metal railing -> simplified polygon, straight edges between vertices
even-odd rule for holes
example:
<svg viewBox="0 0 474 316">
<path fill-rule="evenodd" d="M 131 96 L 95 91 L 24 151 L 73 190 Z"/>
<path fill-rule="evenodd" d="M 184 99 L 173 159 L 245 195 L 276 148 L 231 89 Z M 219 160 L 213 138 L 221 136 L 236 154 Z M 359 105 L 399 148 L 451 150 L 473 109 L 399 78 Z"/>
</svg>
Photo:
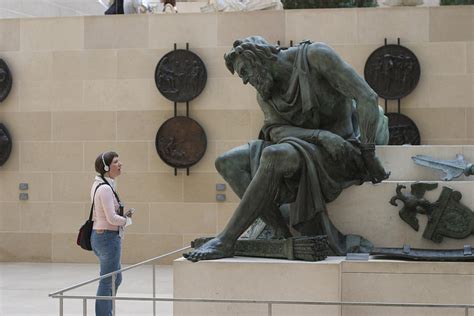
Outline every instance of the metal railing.
<svg viewBox="0 0 474 316">
<path fill-rule="evenodd" d="M 119 297 L 115 296 L 115 282 L 117 274 L 161 259 L 177 253 L 179 253 L 191 248 L 188 246 L 127 267 L 75 285 L 60 290 L 50 294 L 49 297 L 59 299 L 59 315 L 64 316 L 64 299 L 83 300 L 83 315 L 87 316 L 87 300 L 111 300 L 113 307 L 113 315 L 116 316 L 115 301 L 153 301 L 153 315 L 156 316 L 156 302 L 176 302 L 201 303 L 254 304 L 260 304 L 267 305 L 268 311 L 268 316 L 273 316 L 273 305 L 305 305 L 342 306 L 396 307 L 419 308 L 447 308 L 464 309 L 465 316 L 469 316 L 469 310 L 474 308 L 474 304 L 441 304 L 419 303 L 395 303 L 373 302 L 356 302 L 334 301 L 293 301 L 271 300 L 255 300 L 233 299 L 214 299 L 192 298 L 160 298 L 156 297 L 156 264 L 153 263 L 152 268 L 153 297 Z M 64 293 L 112 276 L 112 296 L 71 295 L 64 295 Z"/>
</svg>

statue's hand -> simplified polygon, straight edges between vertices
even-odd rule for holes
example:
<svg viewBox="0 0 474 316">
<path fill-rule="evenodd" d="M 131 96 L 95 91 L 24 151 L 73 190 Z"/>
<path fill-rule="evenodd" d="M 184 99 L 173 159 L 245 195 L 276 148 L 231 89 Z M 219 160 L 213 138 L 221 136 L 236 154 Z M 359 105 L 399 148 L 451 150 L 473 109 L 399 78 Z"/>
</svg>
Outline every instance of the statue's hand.
<svg viewBox="0 0 474 316">
<path fill-rule="evenodd" d="M 362 157 L 366 168 L 369 174 L 371 182 L 374 183 L 379 183 L 384 180 L 388 179 L 390 175 L 390 172 L 386 172 L 380 161 L 376 156 L 374 151 L 362 151 Z"/>
<path fill-rule="evenodd" d="M 337 161 L 343 158 L 344 154 L 345 155 L 347 143 L 343 138 L 338 135 L 328 131 L 322 130 L 318 134 L 316 142 L 323 146 L 329 154 L 333 160 Z"/>
</svg>

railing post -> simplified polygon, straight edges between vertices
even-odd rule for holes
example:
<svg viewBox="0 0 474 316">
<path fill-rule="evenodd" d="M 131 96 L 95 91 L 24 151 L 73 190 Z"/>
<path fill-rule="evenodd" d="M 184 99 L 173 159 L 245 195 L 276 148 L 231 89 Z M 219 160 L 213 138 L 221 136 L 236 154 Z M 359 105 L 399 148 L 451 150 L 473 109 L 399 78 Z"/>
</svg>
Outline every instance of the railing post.
<svg viewBox="0 0 474 316">
<path fill-rule="evenodd" d="M 59 293 L 61 294 L 59 305 L 59 312 L 60 316 L 63 316 L 63 299 L 62 297 L 63 293 Z"/>
<path fill-rule="evenodd" d="M 272 316 L 272 304 L 270 303 L 268 303 L 268 316 Z"/>
<path fill-rule="evenodd" d="M 153 291 L 153 298 L 156 298 L 156 277 L 155 264 L 153 263 L 152 271 L 152 275 Z M 154 299 L 153 304 L 153 316 L 156 316 L 156 302 Z"/>
<path fill-rule="evenodd" d="M 83 316 L 87 316 L 87 299 L 83 299 Z"/>
<path fill-rule="evenodd" d="M 115 285 L 116 281 L 116 273 L 113 273 L 112 276 L 112 306 L 113 316 L 117 315 L 116 314 L 116 306 L 115 301 L 116 289 Z"/>
</svg>

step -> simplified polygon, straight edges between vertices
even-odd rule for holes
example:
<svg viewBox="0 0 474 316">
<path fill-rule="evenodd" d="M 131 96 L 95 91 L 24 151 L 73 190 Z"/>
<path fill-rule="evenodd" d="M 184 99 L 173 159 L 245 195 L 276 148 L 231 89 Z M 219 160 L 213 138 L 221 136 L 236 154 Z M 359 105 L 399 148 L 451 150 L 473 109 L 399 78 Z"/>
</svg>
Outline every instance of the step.
<svg viewBox="0 0 474 316">
<path fill-rule="evenodd" d="M 457 154 L 463 154 L 467 163 L 474 163 L 474 145 L 422 145 L 420 146 L 377 146 L 376 152 L 386 170 L 391 171 L 390 180 L 424 181 L 429 180 L 440 180 L 443 173 L 439 171 L 417 165 L 413 161 L 410 157 L 417 155 L 427 155 L 438 159 L 449 160 L 455 159 Z M 474 181 L 474 176 L 467 177 L 462 176 L 454 180 L 461 181 Z"/>
</svg>

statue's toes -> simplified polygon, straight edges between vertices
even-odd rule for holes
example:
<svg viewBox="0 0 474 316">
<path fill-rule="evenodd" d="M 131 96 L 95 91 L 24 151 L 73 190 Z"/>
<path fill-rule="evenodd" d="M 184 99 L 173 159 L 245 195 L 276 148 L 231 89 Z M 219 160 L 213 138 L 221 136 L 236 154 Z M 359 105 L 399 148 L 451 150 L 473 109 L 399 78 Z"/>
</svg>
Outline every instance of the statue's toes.
<svg viewBox="0 0 474 316">
<path fill-rule="evenodd" d="M 187 259 L 190 255 L 190 253 L 183 253 L 182 256 Z"/>
</svg>

